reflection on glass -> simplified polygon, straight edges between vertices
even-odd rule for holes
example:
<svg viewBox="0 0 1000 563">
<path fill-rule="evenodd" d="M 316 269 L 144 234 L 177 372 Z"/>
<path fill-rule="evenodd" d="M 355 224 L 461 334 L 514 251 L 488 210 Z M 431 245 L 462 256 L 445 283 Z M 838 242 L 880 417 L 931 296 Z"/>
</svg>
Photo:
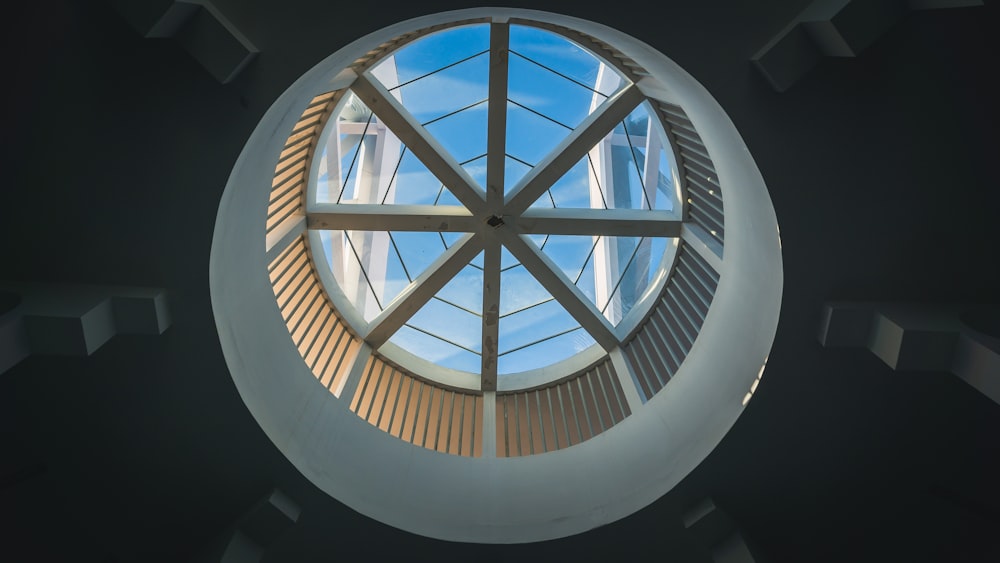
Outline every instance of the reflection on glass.
<svg viewBox="0 0 1000 563">
<path fill-rule="evenodd" d="M 419 356 L 449 368 L 478 373 L 481 366 L 482 314 L 482 295 L 483 271 L 469 265 L 451 280 L 415 314 L 408 320 L 405 327 L 391 337 L 390 341 Z"/>
<path fill-rule="evenodd" d="M 519 55 L 537 62 L 573 80 L 596 90 L 606 97 L 615 92 L 622 83 L 621 78 L 615 74 L 616 80 L 607 79 L 598 81 L 601 70 L 607 67 L 592 54 L 576 44 L 559 35 L 534 27 L 513 24 L 510 28 L 510 50 Z"/>
<path fill-rule="evenodd" d="M 381 80 L 388 90 L 402 83 L 412 81 L 441 69 L 482 53 L 489 50 L 489 24 L 476 24 L 473 25 L 453 27 L 441 32 L 429 34 L 407 45 L 376 66 L 376 76 L 379 68 L 388 64 L 392 64 L 397 75 L 396 80 Z"/>
<path fill-rule="evenodd" d="M 508 352 L 498 357 L 498 373 L 502 375 L 520 372 L 540 367 L 539 357 L 545 357 L 544 365 L 549 365 L 569 358 L 593 346 L 596 342 L 591 335 L 581 328 L 577 328 L 533 345 Z"/>
<path fill-rule="evenodd" d="M 425 127 L 458 162 L 463 162 L 486 154 L 487 114 L 487 104 L 483 102 L 471 108 L 456 112 L 429 123 Z"/>
<path fill-rule="evenodd" d="M 520 25 L 510 26 L 507 100 L 493 100 L 506 110 L 504 190 L 508 195 L 534 167 L 545 161 L 566 137 L 626 83 L 616 70 L 571 41 L 549 31 Z M 476 24 L 431 34 L 405 46 L 372 68 L 371 73 L 481 187 L 486 185 L 489 75 L 489 24 Z M 349 93 L 327 126 L 317 151 L 316 201 L 327 203 L 462 206 L 452 192 L 355 96 Z M 534 208 L 670 210 L 678 193 L 670 147 L 653 107 L 646 101 L 625 118 L 530 206 Z M 670 239 L 660 238 L 531 234 L 523 237 L 555 263 L 556 274 L 573 283 L 609 322 L 617 326 L 650 290 Z M 330 231 L 320 236 L 337 284 L 365 319 L 371 320 L 461 237 L 463 233 Z M 498 373 L 506 374 L 539 368 L 561 361 L 595 344 L 592 337 L 506 248 L 501 249 Z M 481 370 L 484 254 L 480 252 L 390 338 L 391 342 L 440 366 L 476 373 Z"/>
</svg>

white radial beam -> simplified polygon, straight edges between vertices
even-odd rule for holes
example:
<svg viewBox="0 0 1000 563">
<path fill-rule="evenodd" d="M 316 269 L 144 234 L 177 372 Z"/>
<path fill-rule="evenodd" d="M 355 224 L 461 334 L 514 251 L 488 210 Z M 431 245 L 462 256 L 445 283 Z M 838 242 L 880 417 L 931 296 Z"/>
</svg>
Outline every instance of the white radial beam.
<svg viewBox="0 0 1000 563">
<path fill-rule="evenodd" d="M 453 206 L 407 205 L 347 204 L 315 204 L 308 214 L 308 228 L 328 230 L 387 231 L 471 232 L 476 232 L 481 229 L 483 221 L 475 217 L 465 207 Z"/>
<path fill-rule="evenodd" d="M 614 329 L 604 316 L 595 308 L 577 286 L 570 282 L 555 263 L 541 251 L 520 237 L 516 230 L 506 224 L 493 231 L 503 244 L 537 280 L 595 340 L 606 351 L 612 350 L 619 345 Z"/>
<path fill-rule="evenodd" d="M 504 202 L 506 135 L 506 116 L 508 88 L 509 23 L 491 23 L 490 40 L 489 93 L 488 116 L 486 201 L 491 213 L 499 214 Z"/>
<path fill-rule="evenodd" d="M 446 187 L 450 190 L 461 203 L 474 213 L 481 213 L 486 211 L 485 193 L 478 187 L 473 179 L 424 127 L 418 123 L 408 111 L 376 80 L 371 79 L 367 72 L 359 76 L 351 87 L 354 92 L 367 106 Z"/>
<path fill-rule="evenodd" d="M 593 148 L 599 141 L 642 102 L 644 97 L 637 87 L 629 85 L 610 98 L 592 113 L 544 159 L 540 162 L 513 187 L 505 205 L 505 213 L 516 214 L 525 210 Z"/>
<path fill-rule="evenodd" d="M 525 234 L 591 235 L 649 237 L 680 237 L 682 229 L 682 223 L 672 211 L 620 209 L 609 209 L 531 208 L 518 217 L 502 218 L 506 224 L 516 226 L 519 231 Z"/>
<path fill-rule="evenodd" d="M 498 238 L 489 233 L 485 237 L 483 299 L 481 390 L 486 391 L 495 391 L 497 383 L 497 363 L 498 353 L 500 288 L 501 244 Z"/>
<path fill-rule="evenodd" d="M 483 249 L 482 237 L 470 233 L 463 236 L 435 261 L 391 302 L 369 325 L 368 332 L 363 337 L 375 350 L 383 344 L 408 320 Z"/>
</svg>

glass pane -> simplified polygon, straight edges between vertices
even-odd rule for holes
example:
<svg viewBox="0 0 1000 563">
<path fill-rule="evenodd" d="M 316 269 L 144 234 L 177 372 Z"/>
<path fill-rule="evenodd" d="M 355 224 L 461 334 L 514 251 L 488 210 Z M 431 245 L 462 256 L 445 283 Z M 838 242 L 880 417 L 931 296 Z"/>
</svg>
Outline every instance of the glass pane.
<svg viewBox="0 0 1000 563">
<path fill-rule="evenodd" d="M 510 269 L 501 272 L 500 293 L 500 316 L 511 315 L 518 311 L 532 307 L 544 301 L 552 299 L 551 295 L 541 285 L 527 270 L 523 265 L 518 265 Z M 502 349 L 506 345 L 501 338 L 500 344 Z"/>
<path fill-rule="evenodd" d="M 396 171 L 396 177 L 388 197 L 381 202 L 386 204 L 423 205 L 431 205 L 436 203 L 442 188 L 441 183 L 412 152 L 406 150 L 403 154 Z"/>
<path fill-rule="evenodd" d="M 518 105 L 508 102 L 507 113 L 507 128 L 506 153 L 515 158 L 533 166 L 543 159 L 564 138 L 570 133 L 569 129 Z"/>
<path fill-rule="evenodd" d="M 512 187 L 525 176 L 532 167 L 525 163 L 512 158 L 508 155 L 505 159 L 505 167 L 504 188 L 505 194 L 509 193 Z"/>
<path fill-rule="evenodd" d="M 668 238 L 656 237 L 643 239 L 638 248 L 635 257 L 622 276 L 621 281 L 615 293 L 612 297 L 604 314 L 607 319 L 617 325 L 639 301 L 645 296 L 656 273 L 660 267 L 664 252 L 668 243 Z"/>
<path fill-rule="evenodd" d="M 462 167 L 472 178 L 479 187 L 486 187 L 487 167 L 487 159 L 484 153 L 483 156 L 466 161 L 462 163 Z"/>
<path fill-rule="evenodd" d="M 419 123 L 425 123 L 457 111 L 476 103 L 482 102 L 488 98 L 489 56 L 485 53 L 405 84 L 392 92 Z M 485 111 L 484 103 L 481 111 Z"/>
<path fill-rule="evenodd" d="M 531 59 L 582 84 L 590 86 L 607 96 L 617 90 L 623 81 L 617 72 L 603 64 L 593 55 L 574 43 L 559 35 L 533 27 L 517 25 L 511 25 L 510 30 L 510 48 L 514 53 Z"/>
<path fill-rule="evenodd" d="M 419 357 L 444 367 L 479 374 L 481 370 L 481 356 L 408 326 L 403 326 L 390 338 L 390 342 L 395 344 Z"/>
<path fill-rule="evenodd" d="M 449 303 L 454 306 L 465 309 L 471 313 L 481 317 L 483 301 L 483 271 L 470 265 L 464 268 L 447 284 L 439 291 L 436 297 Z"/>
<path fill-rule="evenodd" d="M 397 231 L 391 233 L 391 240 L 411 281 L 415 279 L 429 267 L 446 249 L 438 233 L 424 232 Z"/>
<path fill-rule="evenodd" d="M 567 359 L 587 349 L 596 343 L 589 333 L 581 328 L 577 329 L 531 346 L 510 352 L 498 358 L 498 373 L 502 375 L 524 371 L 544 366 L 539 366 L 539 357 L 544 357 L 546 365 Z"/>
<path fill-rule="evenodd" d="M 328 264 L 338 285 L 348 300 L 366 320 L 371 320 L 381 312 L 382 305 L 367 277 L 367 273 L 364 269 L 359 259 L 360 253 L 356 253 L 346 231 L 320 231 L 321 245 L 326 256 Z"/>
<path fill-rule="evenodd" d="M 553 184 L 550 190 L 555 207 L 570 208 L 595 208 L 602 209 L 606 208 L 605 195 L 591 163 L 589 155 L 577 162 L 566 174 Z"/>
<path fill-rule="evenodd" d="M 591 182 L 591 193 L 599 191 L 603 194 L 607 207 L 612 208 L 672 210 L 674 206 L 675 193 L 670 161 L 672 152 L 668 153 L 669 146 L 661 128 L 651 116 L 649 104 L 645 101 L 620 123 L 596 146 L 589 152 L 595 178 Z"/>
<path fill-rule="evenodd" d="M 592 91 L 593 82 L 586 87 L 574 82 L 523 57 L 513 55 L 509 58 L 508 99 L 545 115 L 569 128 L 576 128 L 583 119 L 607 98 Z"/>
<path fill-rule="evenodd" d="M 574 329 L 579 328 L 579 324 L 571 317 L 559 303 L 553 300 L 549 300 L 538 305 L 501 318 L 499 324 L 499 346 L 501 357 L 505 354 L 526 346 L 545 340 Z M 539 353 L 535 359 L 535 365 L 528 369 L 549 365 L 555 361 L 544 353 Z M 543 351 L 536 348 L 537 353 Z"/>
<path fill-rule="evenodd" d="M 644 295 L 660 266 L 669 239 L 661 237 L 652 238 L 626 237 L 601 237 L 594 249 L 594 254 L 577 284 L 611 323 L 617 325 Z"/>
<path fill-rule="evenodd" d="M 439 237 L 443 242 L 446 248 L 449 248 L 462 237 L 464 233 L 450 232 L 443 232 L 439 233 Z"/>
<path fill-rule="evenodd" d="M 439 141 L 444 148 L 460 163 L 487 154 L 487 132 L 488 104 L 484 102 L 429 123 L 425 127 L 429 133 Z"/>
<path fill-rule="evenodd" d="M 481 349 L 482 320 L 480 316 L 471 313 L 459 307 L 452 305 L 441 299 L 432 298 L 418 311 L 412 316 L 406 324 L 411 327 L 451 344 L 478 354 Z M 423 356 L 420 351 L 412 351 L 417 354 Z"/>
<path fill-rule="evenodd" d="M 544 250 L 548 256 L 562 271 L 571 282 L 577 281 L 580 277 L 587 262 L 591 257 L 599 237 L 572 235 L 550 235 Z"/>
<path fill-rule="evenodd" d="M 375 67 L 373 72 L 387 88 L 393 88 L 399 84 L 413 80 L 432 72 L 470 57 L 489 49 L 489 24 L 477 24 L 450 28 L 444 31 L 430 34 L 407 45 Z M 397 76 L 396 81 L 387 81 L 382 79 L 381 67 L 388 64 L 394 66 Z"/>
<path fill-rule="evenodd" d="M 518 260 L 508 251 L 506 247 L 501 247 L 501 269 L 508 269 L 520 264 Z"/>
</svg>

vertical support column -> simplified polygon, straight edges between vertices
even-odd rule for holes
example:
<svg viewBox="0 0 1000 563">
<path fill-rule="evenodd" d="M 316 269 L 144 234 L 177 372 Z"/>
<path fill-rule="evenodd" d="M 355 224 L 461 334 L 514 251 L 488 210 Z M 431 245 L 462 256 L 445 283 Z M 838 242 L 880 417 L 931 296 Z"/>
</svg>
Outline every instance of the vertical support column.
<svg viewBox="0 0 1000 563">
<path fill-rule="evenodd" d="M 644 398 L 640 392 L 635 375 L 628 360 L 620 347 L 617 347 L 609 352 L 609 356 L 618 378 L 620 384 L 625 395 L 630 412 L 636 412 L 644 403 L 649 398 Z"/>
<path fill-rule="evenodd" d="M 364 370 L 372 354 L 373 350 L 371 346 L 366 343 L 362 342 L 359 349 L 353 365 L 349 373 L 340 386 L 340 389 L 334 389 L 333 394 L 350 405 L 356 392 Z"/>
<path fill-rule="evenodd" d="M 504 199 L 506 152 L 506 122 L 508 87 L 509 24 L 504 20 L 493 20 L 490 30 L 489 91 L 487 148 L 487 184 L 486 188 L 487 208 L 491 214 L 499 215 L 502 211 Z"/>
<path fill-rule="evenodd" d="M 488 391 L 483 393 L 483 428 L 482 451 L 482 457 L 487 458 L 495 458 L 497 454 L 496 421 L 496 391 Z"/>
</svg>

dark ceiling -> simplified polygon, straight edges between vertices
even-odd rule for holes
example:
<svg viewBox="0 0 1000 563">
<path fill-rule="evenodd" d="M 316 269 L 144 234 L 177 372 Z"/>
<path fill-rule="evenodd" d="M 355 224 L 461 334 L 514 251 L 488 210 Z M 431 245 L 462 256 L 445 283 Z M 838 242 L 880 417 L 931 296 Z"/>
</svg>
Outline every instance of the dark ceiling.
<svg viewBox="0 0 1000 563">
<path fill-rule="evenodd" d="M 3 190 L 0 280 L 165 286 L 170 292 L 174 323 L 162 336 L 117 336 L 88 358 L 32 356 L 0 376 L 0 459 L 7 458 L 0 500 L 3 528 L 0 561 L 169 562 L 190 560 L 272 487 L 282 488 L 304 508 L 298 524 L 272 546 L 264 561 L 373 560 L 446 561 L 710 561 L 680 523 L 681 508 L 709 494 L 736 519 L 761 562 L 1000 562 L 1000 407 L 947 372 L 894 372 L 865 350 L 821 348 L 816 337 L 822 303 L 828 299 L 993 303 L 1000 301 L 999 85 L 1000 5 L 909 13 L 857 59 L 827 59 L 784 94 L 774 93 L 748 60 L 806 4 L 805 0 L 664 1 L 652 15 L 649 2 L 508 2 L 504 4 L 567 13 L 616 27 L 658 48 L 700 80 L 729 113 L 762 170 L 781 226 L 785 275 L 781 320 L 765 376 L 752 402 L 720 446 L 675 490 L 633 516 L 577 536 L 538 544 L 499 546 L 456 544 L 410 535 L 363 517 L 314 488 L 278 453 L 244 407 L 227 372 L 213 322 L 207 272 L 216 210 L 230 170 L 252 128 L 275 97 L 306 69 L 354 38 L 404 18 L 476 4 L 468 1 L 356 2 L 229 0 L 215 2 L 262 51 L 234 83 L 220 85 L 173 41 L 142 39 L 107 2 L 54 0 L 4 7 Z"/>
</svg>

